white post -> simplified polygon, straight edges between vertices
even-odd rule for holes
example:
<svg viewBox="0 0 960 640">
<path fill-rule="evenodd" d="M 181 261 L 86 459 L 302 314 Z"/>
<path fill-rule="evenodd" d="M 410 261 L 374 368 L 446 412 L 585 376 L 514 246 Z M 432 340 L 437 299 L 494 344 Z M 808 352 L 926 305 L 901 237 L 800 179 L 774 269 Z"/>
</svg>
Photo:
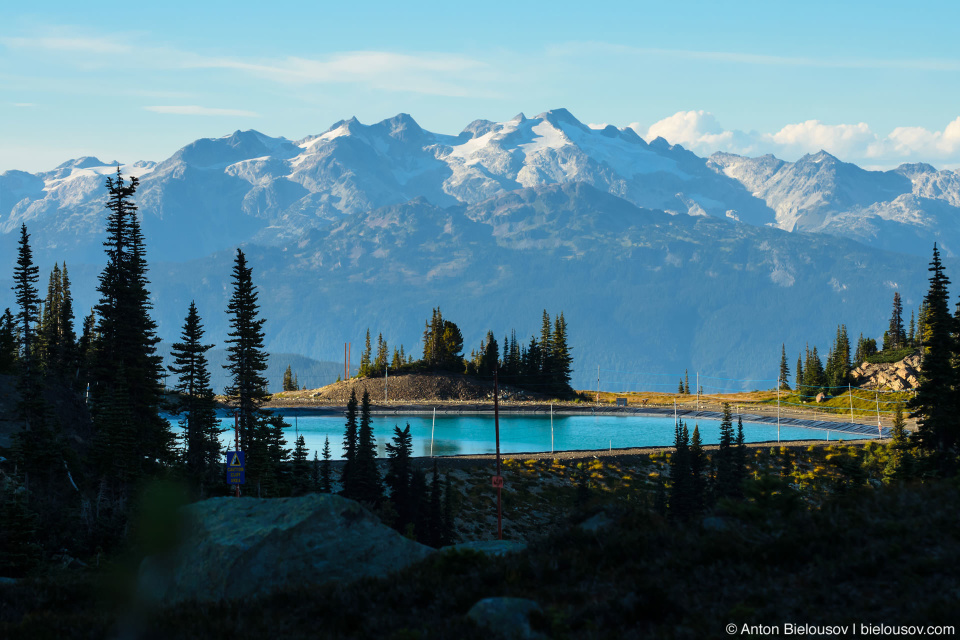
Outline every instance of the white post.
<svg viewBox="0 0 960 640">
<path fill-rule="evenodd" d="M 433 457 L 434 434 L 435 430 L 435 425 L 436 407 L 434 407 L 433 412 L 433 422 L 431 432 L 431 437 L 430 456 Z"/>
<path fill-rule="evenodd" d="M 551 454 L 555 453 L 554 452 L 554 439 L 553 416 L 553 406 L 551 401 L 550 408 L 550 415 L 551 437 Z"/>
<path fill-rule="evenodd" d="M 385 403 L 387 402 L 388 392 L 387 386 L 389 365 L 386 365 L 385 370 Z"/>
<path fill-rule="evenodd" d="M 854 417 L 852 397 L 852 388 L 849 382 L 848 384 L 848 390 L 850 405 L 850 419 L 851 425 L 854 421 Z"/>
<path fill-rule="evenodd" d="M 781 379 L 778 375 L 777 388 L 777 402 L 778 400 L 777 409 L 778 409 L 777 416 L 778 420 L 777 424 L 778 428 L 777 432 L 778 436 L 778 444 L 780 441 L 780 415 L 781 413 L 780 396 Z"/>
<path fill-rule="evenodd" d="M 700 393 L 699 376 L 699 372 L 697 372 L 697 410 L 699 413 L 700 407 Z"/>
<path fill-rule="evenodd" d="M 879 389 L 877 389 L 876 392 L 877 419 L 878 421 L 878 437 L 882 437 L 882 428 L 880 416 L 879 397 Z"/>
</svg>

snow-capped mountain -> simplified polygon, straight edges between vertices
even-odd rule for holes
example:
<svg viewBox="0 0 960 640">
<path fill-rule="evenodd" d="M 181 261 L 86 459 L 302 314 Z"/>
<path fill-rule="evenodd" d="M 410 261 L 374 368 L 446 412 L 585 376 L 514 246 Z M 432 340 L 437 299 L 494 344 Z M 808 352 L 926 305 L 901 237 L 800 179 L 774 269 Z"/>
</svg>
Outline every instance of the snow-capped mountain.
<svg viewBox="0 0 960 640">
<path fill-rule="evenodd" d="M 719 152 L 709 157 L 708 166 L 737 180 L 776 212 L 776 225 L 785 230 L 817 232 L 852 238 L 869 245 L 926 256 L 934 241 L 938 241 L 946 255 L 957 255 L 960 251 L 960 174 L 953 171 L 938 171 L 928 164 L 906 164 L 889 171 L 868 171 L 821 151 L 790 163 L 768 155 L 756 158 L 749 158 Z"/>
</svg>

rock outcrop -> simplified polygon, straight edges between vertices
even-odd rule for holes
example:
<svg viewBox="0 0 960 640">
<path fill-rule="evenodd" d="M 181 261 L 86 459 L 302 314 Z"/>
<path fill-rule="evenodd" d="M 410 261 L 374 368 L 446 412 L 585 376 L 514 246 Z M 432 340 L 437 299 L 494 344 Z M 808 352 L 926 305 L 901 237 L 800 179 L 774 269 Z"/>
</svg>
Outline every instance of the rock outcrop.
<svg viewBox="0 0 960 640">
<path fill-rule="evenodd" d="M 918 385 L 921 368 L 921 358 L 918 353 L 907 357 L 898 362 L 874 364 L 870 363 L 862 363 L 851 372 L 851 378 L 854 385 L 864 388 L 900 391 L 916 389 Z"/>
<path fill-rule="evenodd" d="M 315 494 L 297 498 L 265 499 L 215 498 L 189 505 L 179 510 L 185 533 L 174 551 L 146 558 L 140 568 L 139 591 L 145 600 L 164 605 L 186 600 L 208 601 L 262 594 L 287 586 L 310 586 L 388 574 L 423 559 L 436 551 L 401 536 L 356 502 L 335 495 Z"/>
</svg>

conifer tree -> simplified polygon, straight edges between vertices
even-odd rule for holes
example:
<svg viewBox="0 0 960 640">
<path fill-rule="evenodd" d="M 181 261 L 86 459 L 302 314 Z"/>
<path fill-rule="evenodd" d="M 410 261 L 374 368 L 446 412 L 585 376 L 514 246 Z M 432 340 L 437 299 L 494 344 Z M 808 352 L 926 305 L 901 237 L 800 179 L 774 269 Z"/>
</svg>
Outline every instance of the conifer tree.
<svg viewBox="0 0 960 640">
<path fill-rule="evenodd" d="M 430 487 L 426 525 L 426 530 L 424 533 L 423 543 L 437 548 L 443 545 L 443 527 L 442 489 L 436 460 L 434 460 L 432 476 Z"/>
<path fill-rule="evenodd" d="M 343 452 L 344 463 L 341 469 L 341 493 L 344 497 L 355 499 L 357 495 L 357 490 L 355 478 L 355 472 L 357 453 L 358 432 L 357 413 L 358 404 L 354 388 L 347 404 L 346 414 L 345 433 L 343 443 Z"/>
<path fill-rule="evenodd" d="M 689 433 L 686 426 L 681 419 L 675 426 L 675 432 L 674 453 L 670 460 L 671 485 L 669 508 L 671 517 L 681 520 L 686 520 L 691 517 L 695 508 L 692 481 L 689 446 Z"/>
<path fill-rule="evenodd" d="M 805 391 L 803 386 L 804 382 L 803 362 L 799 354 L 796 367 L 796 375 L 795 386 L 801 402 L 803 401 L 805 395 Z"/>
<path fill-rule="evenodd" d="M 300 434 L 295 441 L 295 445 L 292 456 L 292 473 L 293 475 L 291 485 L 293 495 L 302 495 L 307 492 L 310 482 L 310 468 L 308 458 L 308 452 L 305 443 L 304 435 Z"/>
<path fill-rule="evenodd" d="M 780 384 L 780 388 L 783 390 L 790 390 L 789 379 L 790 373 L 785 352 L 785 344 L 782 342 L 782 349 L 779 374 Z"/>
<path fill-rule="evenodd" d="M 64 375 L 77 377 L 77 338 L 74 323 L 75 318 L 73 308 L 73 300 L 67 266 L 64 261 L 60 272 L 61 282 L 61 293 L 58 322 L 60 334 L 59 348 L 57 355 L 57 361 L 58 367 Z"/>
<path fill-rule="evenodd" d="M 2 316 L 0 316 L 0 373 L 13 373 L 17 363 L 17 349 L 16 330 L 14 318 L 9 308 L 6 308 Z"/>
<path fill-rule="evenodd" d="M 910 443 L 906 431 L 902 404 L 896 404 L 894 412 L 892 435 L 892 442 L 890 446 L 890 457 L 884 472 L 885 481 L 906 479 L 912 476 L 913 466 L 913 458 L 910 448 Z"/>
<path fill-rule="evenodd" d="M 555 371 L 555 364 L 553 359 L 554 347 L 553 341 L 554 339 L 550 317 L 544 308 L 542 318 L 542 322 L 540 340 L 541 354 L 539 382 L 548 385 L 553 383 Z"/>
<path fill-rule="evenodd" d="M 888 333 L 890 344 L 884 344 L 884 350 L 888 349 L 893 350 L 902 349 L 905 345 L 905 337 L 902 316 L 902 304 L 899 292 L 894 292 L 893 307 L 891 317 L 889 323 Z"/>
<path fill-rule="evenodd" d="M 731 497 L 735 495 L 737 487 L 735 451 L 734 446 L 735 436 L 732 421 L 732 414 L 729 403 L 724 402 L 722 406 L 723 412 L 720 428 L 719 444 L 716 454 L 716 492 L 719 497 Z"/>
<path fill-rule="evenodd" d="M 682 378 L 679 382 L 678 389 L 678 394 L 683 396 L 684 392 L 684 384 Z"/>
<path fill-rule="evenodd" d="M 324 447 L 322 453 L 323 459 L 320 465 L 320 470 L 319 491 L 326 493 L 332 493 L 332 477 L 331 452 L 330 448 L 329 437 L 326 437 Z"/>
<path fill-rule="evenodd" d="M 390 500 L 398 514 L 397 529 L 403 531 L 407 525 L 415 521 L 410 487 L 412 476 L 412 441 L 409 422 L 404 429 L 395 426 L 392 441 L 386 444 L 386 450 L 389 461 L 385 482 L 390 490 Z"/>
<path fill-rule="evenodd" d="M 376 460 L 377 451 L 371 423 L 369 394 L 365 389 L 360 404 L 360 418 L 357 433 L 357 443 L 354 473 L 354 482 L 356 489 L 356 500 L 377 506 L 383 499 L 383 486 Z"/>
<path fill-rule="evenodd" d="M 411 512 L 413 513 L 413 526 L 408 526 L 407 532 L 412 533 L 416 540 L 422 543 L 426 543 L 429 529 L 428 523 L 429 519 L 429 493 L 425 473 L 422 468 L 415 468 L 412 473 L 410 487 Z"/>
<path fill-rule="evenodd" d="M 371 374 L 371 346 L 370 331 L 367 327 L 365 339 L 365 348 L 361 355 L 361 359 L 358 374 L 359 377 L 365 377 Z"/>
<path fill-rule="evenodd" d="M 39 281 L 39 267 L 34 264 L 26 225 L 22 223 L 18 250 L 18 254 L 16 266 L 14 270 L 14 282 L 13 289 L 18 307 L 17 320 L 19 328 L 20 342 L 19 355 L 25 371 L 29 371 L 36 367 L 35 340 L 35 327 L 39 320 L 39 312 L 40 300 L 37 285 Z"/>
<path fill-rule="evenodd" d="M 316 450 L 314 452 L 314 457 L 310 469 L 310 485 L 313 492 L 320 492 L 321 474 L 321 463 Z"/>
<path fill-rule="evenodd" d="M 923 362 L 918 389 L 909 406 L 919 412 L 917 433 L 921 447 L 938 455 L 940 464 L 945 467 L 951 462 L 949 454 L 958 444 L 958 423 L 956 419 L 956 401 L 953 388 L 956 383 L 956 374 L 951 363 L 956 349 L 953 336 L 954 319 L 948 311 L 948 286 L 950 281 L 945 274 L 938 250 L 935 243 L 930 269 L 930 286 L 924 300 L 926 314 L 924 319 Z"/>
<path fill-rule="evenodd" d="M 219 436 L 222 431 L 216 413 L 216 404 L 210 382 L 206 352 L 215 345 L 203 343 L 204 330 L 195 304 L 192 300 L 188 310 L 180 341 L 172 345 L 171 354 L 174 364 L 167 368 L 179 377 L 174 389 L 180 394 L 174 409 L 174 414 L 182 414 L 180 424 L 184 431 L 185 447 L 183 461 L 188 479 L 198 491 L 221 484 L 219 464 L 220 460 L 220 449 Z"/>
<path fill-rule="evenodd" d="M 289 365 L 284 372 L 282 382 L 282 387 L 283 391 L 294 391 L 292 371 L 291 365 Z"/>
<path fill-rule="evenodd" d="M 692 515 L 697 516 L 704 512 L 706 504 L 706 480 L 704 474 L 706 463 L 706 457 L 698 427 L 696 424 L 690 439 L 690 447 L 689 452 L 693 511 Z"/>
<path fill-rule="evenodd" d="M 688 371 L 689 370 L 685 369 L 684 379 L 683 383 L 683 387 L 681 393 L 688 395 L 690 395 L 690 391 Z"/>
<path fill-rule="evenodd" d="M 261 456 L 266 453 L 265 442 L 257 442 L 259 436 L 266 437 L 267 432 L 260 428 L 267 418 L 260 408 L 266 397 L 267 380 L 263 373 L 267 370 L 267 354 L 264 347 L 264 329 L 265 319 L 259 317 L 258 291 L 252 280 L 252 268 L 248 266 L 244 253 L 238 248 L 231 276 L 233 288 L 227 311 L 230 329 L 227 340 L 228 363 L 223 367 L 230 373 L 231 383 L 224 391 L 237 411 L 241 449 L 247 452 L 248 474 L 255 478 L 269 465 L 269 461 L 253 455 L 256 448 Z"/>
<path fill-rule="evenodd" d="M 562 310 L 555 320 L 554 324 L 552 349 L 553 373 L 553 380 L 554 392 L 561 398 L 569 397 L 574 393 L 570 385 L 572 369 L 572 359 L 567 342 L 567 326 Z"/>
<path fill-rule="evenodd" d="M 735 444 L 735 477 L 737 489 L 737 496 L 741 491 L 740 489 L 746 477 L 747 449 L 743 430 L 742 417 L 738 416 L 738 421 Z"/>
<path fill-rule="evenodd" d="M 125 477 L 114 476 L 121 491 L 136 478 L 159 472 L 159 465 L 173 460 L 173 438 L 168 422 L 159 413 L 162 396 L 162 359 L 156 352 L 157 343 L 156 324 L 149 315 L 152 308 L 148 286 L 145 244 L 133 198 L 139 183 L 136 176 L 125 182 L 118 166 L 115 178 L 107 177 L 107 238 L 104 244 L 107 262 L 99 278 L 98 290 L 100 297 L 96 306 L 98 342 L 92 367 L 93 414 L 102 471 L 111 469 Z"/>
</svg>

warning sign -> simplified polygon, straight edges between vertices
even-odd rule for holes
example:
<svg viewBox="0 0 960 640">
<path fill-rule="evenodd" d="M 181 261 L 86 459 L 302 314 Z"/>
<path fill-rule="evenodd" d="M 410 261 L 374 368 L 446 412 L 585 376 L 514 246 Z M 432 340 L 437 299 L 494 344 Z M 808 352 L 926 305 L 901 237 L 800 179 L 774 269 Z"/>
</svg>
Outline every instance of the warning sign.
<svg viewBox="0 0 960 640">
<path fill-rule="evenodd" d="M 245 454 L 241 451 L 231 451 L 227 453 L 227 484 L 245 484 Z"/>
<path fill-rule="evenodd" d="M 492 486 L 496 488 L 502 488 L 504 485 L 504 480 L 502 476 L 498 475 L 494 475 L 492 478 Z"/>
</svg>

